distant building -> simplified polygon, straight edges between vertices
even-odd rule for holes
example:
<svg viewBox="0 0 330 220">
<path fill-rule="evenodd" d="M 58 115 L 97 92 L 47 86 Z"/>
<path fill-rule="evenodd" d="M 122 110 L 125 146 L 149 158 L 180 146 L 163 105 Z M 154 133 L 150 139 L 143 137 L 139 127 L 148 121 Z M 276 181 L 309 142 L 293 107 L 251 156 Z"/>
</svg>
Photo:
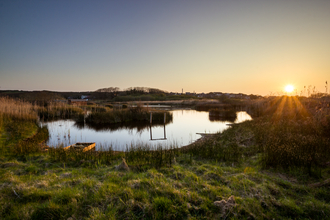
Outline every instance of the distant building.
<svg viewBox="0 0 330 220">
<path fill-rule="evenodd" d="M 89 98 L 89 96 L 81 95 L 81 99 L 85 99 L 88 100 Z"/>
<path fill-rule="evenodd" d="M 68 102 L 68 104 L 73 105 L 77 105 L 82 106 L 87 105 L 87 100 L 85 99 L 69 99 Z"/>
</svg>

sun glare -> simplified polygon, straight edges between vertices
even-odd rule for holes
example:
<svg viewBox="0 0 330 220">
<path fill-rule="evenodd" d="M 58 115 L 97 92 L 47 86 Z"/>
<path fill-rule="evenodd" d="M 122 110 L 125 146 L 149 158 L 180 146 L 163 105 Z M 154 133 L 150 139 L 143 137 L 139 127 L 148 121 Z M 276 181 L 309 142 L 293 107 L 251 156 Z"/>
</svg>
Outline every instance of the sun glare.
<svg viewBox="0 0 330 220">
<path fill-rule="evenodd" d="M 294 88 L 294 86 L 292 85 L 286 85 L 285 90 L 288 94 L 289 93 L 293 92 Z"/>
</svg>

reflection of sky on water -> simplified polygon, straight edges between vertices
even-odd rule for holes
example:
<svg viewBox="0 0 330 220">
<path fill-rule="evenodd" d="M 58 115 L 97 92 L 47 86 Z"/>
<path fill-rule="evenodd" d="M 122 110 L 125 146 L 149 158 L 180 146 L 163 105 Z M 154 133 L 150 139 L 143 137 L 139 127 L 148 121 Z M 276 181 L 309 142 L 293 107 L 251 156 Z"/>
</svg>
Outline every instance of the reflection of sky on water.
<svg viewBox="0 0 330 220">
<path fill-rule="evenodd" d="M 112 145 L 115 150 L 124 150 L 126 146 L 132 143 L 148 143 L 153 145 L 161 143 L 162 144 L 171 144 L 175 143 L 180 147 L 188 144 L 196 140 L 201 136 L 195 133 L 212 133 L 221 132 L 227 128 L 230 122 L 210 121 L 209 118 L 208 112 L 201 112 L 193 110 L 173 110 L 173 122 L 165 126 L 165 131 L 167 140 L 150 140 L 150 131 L 149 126 L 142 130 L 137 128 L 125 129 L 121 128 L 117 130 L 104 129 L 96 131 L 88 126 L 82 127 L 76 126 L 74 121 L 70 120 L 61 120 L 53 122 L 45 122 L 41 125 L 48 125 L 50 136 L 48 143 L 49 146 L 57 146 L 61 144 L 67 146 L 79 142 L 96 142 L 96 149 L 98 149 Z M 153 139 L 164 139 L 164 125 L 158 125 L 152 127 L 151 131 Z M 238 112 L 235 124 L 246 120 L 251 120 L 251 118 L 246 112 Z"/>
</svg>

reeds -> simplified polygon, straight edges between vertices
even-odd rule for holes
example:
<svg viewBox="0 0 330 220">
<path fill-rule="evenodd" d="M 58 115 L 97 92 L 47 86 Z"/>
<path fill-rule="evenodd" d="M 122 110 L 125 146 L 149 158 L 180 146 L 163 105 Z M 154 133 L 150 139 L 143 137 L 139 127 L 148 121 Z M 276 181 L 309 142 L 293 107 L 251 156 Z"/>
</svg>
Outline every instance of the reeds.
<svg viewBox="0 0 330 220">
<path fill-rule="evenodd" d="M 97 113 L 106 112 L 110 110 L 110 109 L 107 105 L 106 107 L 94 105 L 89 105 L 87 106 L 81 106 L 82 109 L 86 111 L 88 111 L 92 113 L 99 112 Z"/>
<path fill-rule="evenodd" d="M 221 134 L 217 134 L 213 137 L 204 137 L 202 140 L 183 148 L 182 151 L 183 154 L 198 158 L 211 160 L 219 162 L 226 162 L 224 163 L 230 162 L 239 163 L 243 160 L 244 156 L 250 156 L 251 151 L 254 151 L 254 149 L 245 147 L 235 136 L 234 132 L 230 130 L 226 130 Z"/>
<path fill-rule="evenodd" d="M 122 152 L 118 152 L 113 150 L 112 146 L 109 146 L 105 148 L 98 151 L 92 150 L 84 152 L 81 150 L 71 149 L 71 148 L 67 150 L 64 149 L 63 145 L 60 145 L 60 146 L 49 148 L 48 152 L 50 156 L 54 161 L 58 161 L 68 163 L 77 163 L 81 165 L 84 163 L 99 164 L 110 164 L 114 161 L 117 160 L 122 157 L 123 153 Z"/>
<path fill-rule="evenodd" d="M 50 103 L 45 107 L 43 107 L 35 106 L 35 110 L 36 110 L 40 118 L 47 120 L 62 119 L 76 117 L 80 114 L 83 114 L 83 110 L 81 108 L 74 106 L 69 105 L 65 103 Z"/>
<path fill-rule="evenodd" d="M 330 137 L 329 132 L 330 124 L 329 109 L 325 108 L 319 108 L 315 106 L 315 100 L 312 99 L 306 100 L 302 103 L 298 98 L 294 97 L 283 97 L 273 99 L 268 102 L 268 107 L 264 112 L 264 117 L 256 121 L 255 132 L 256 139 L 259 149 L 262 154 L 262 158 L 261 162 L 264 167 L 275 167 L 292 168 L 297 167 L 306 169 L 311 175 L 313 170 L 317 170 L 330 160 Z M 325 103 L 319 103 L 321 107 Z M 315 111 L 315 107 L 320 110 Z"/>
<path fill-rule="evenodd" d="M 179 155 L 179 150 L 178 146 L 173 144 L 168 146 L 164 145 L 159 145 L 153 146 L 146 144 L 132 144 L 132 145 L 126 147 L 125 156 L 126 162 L 131 165 L 140 167 L 143 166 L 151 166 L 157 168 L 163 167 L 164 166 L 168 166 L 168 167 L 172 166 L 174 160 L 174 156 Z"/>
<path fill-rule="evenodd" d="M 88 115 L 85 119 L 86 123 L 97 124 L 110 124 L 117 123 L 132 122 L 141 121 L 150 122 L 150 112 L 145 108 L 141 107 L 137 106 L 139 107 L 133 107 L 126 109 L 113 109 L 109 111 L 103 112 L 93 112 Z M 158 111 L 154 110 L 153 109 L 152 117 L 152 121 L 164 121 L 164 112 L 166 115 L 166 123 L 170 122 L 173 120 L 173 116 L 171 112 Z M 84 118 L 80 117 L 80 121 L 77 122 L 80 122 Z"/>
<path fill-rule="evenodd" d="M 0 97 L 0 114 L 2 118 L 5 117 L 9 117 L 13 119 L 26 120 L 30 120 L 34 121 L 37 120 L 37 114 L 33 111 L 33 107 L 31 103 L 20 101 L 22 100 L 17 100 L 5 97 Z"/>
<path fill-rule="evenodd" d="M 48 151 L 50 156 L 54 161 L 58 161 L 66 163 L 76 163 L 81 164 L 85 163 L 96 164 L 111 164 L 118 161 L 119 158 L 124 158 L 129 166 L 135 168 L 140 169 L 143 167 L 153 167 L 158 168 L 166 166 L 167 167 L 172 166 L 174 159 L 174 157 L 180 154 L 179 148 L 173 144 L 168 146 L 160 145 L 153 146 L 148 144 L 142 143 L 132 143 L 131 145 L 127 146 L 125 151 L 121 152 L 114 150 L 113 145 L 102 147 L 97 151 L 92 150 L 85 152 L 79 150 L 71 149 L 65 150 L 62 145 L 57 147 L 51 148 L 50 147 Z"/>
</svg>

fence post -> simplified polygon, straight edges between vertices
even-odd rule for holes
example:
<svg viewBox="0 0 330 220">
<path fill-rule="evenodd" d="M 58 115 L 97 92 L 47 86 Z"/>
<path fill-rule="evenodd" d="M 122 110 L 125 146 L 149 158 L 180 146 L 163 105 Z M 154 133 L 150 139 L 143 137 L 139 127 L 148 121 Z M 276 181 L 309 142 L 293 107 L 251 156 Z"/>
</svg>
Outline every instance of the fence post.
<svg viewBox="0 0 330 220">
<path fill-rule="evenodd" d="M 150 112 L 150 125 L 152 122 L 152 112 Z"/>
</svg>

